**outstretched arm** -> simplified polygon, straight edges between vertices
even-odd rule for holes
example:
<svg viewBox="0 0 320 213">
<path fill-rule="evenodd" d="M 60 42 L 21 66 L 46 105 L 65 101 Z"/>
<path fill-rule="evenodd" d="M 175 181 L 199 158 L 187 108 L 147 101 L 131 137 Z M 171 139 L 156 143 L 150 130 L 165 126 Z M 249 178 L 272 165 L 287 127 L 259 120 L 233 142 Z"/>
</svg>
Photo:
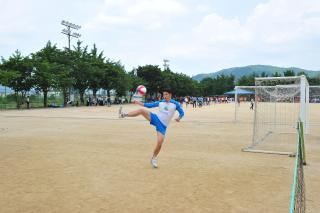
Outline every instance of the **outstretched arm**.
<svg viewBox="0 0 320 213">
<path fill-rule="evenodd" d="M 182 108 L 181 107 L 180 103 L 176 103 L 176 109 L 179 113 L 179 117 L 175 119 L 177 122 L 180 122 L 180 119 L 184 116 L 184 112 Z"/>
<path fill-rule="evenodd" d="M 159 105 L 159 101 L 151 103 L 143 103 L 139 101 L 135 101 L 137 100 L 133 101 L 133 103 L 138 105 L 141 106 L 148 108 L 158 107 Z"/>
<path fill-rule="evenodd" d="M 160 102 L 161 101 L 156 101 L 158 102 L 148 103 L 144 103 L 143 106 L 149 108 L 158 107 Z"/>
</svg>

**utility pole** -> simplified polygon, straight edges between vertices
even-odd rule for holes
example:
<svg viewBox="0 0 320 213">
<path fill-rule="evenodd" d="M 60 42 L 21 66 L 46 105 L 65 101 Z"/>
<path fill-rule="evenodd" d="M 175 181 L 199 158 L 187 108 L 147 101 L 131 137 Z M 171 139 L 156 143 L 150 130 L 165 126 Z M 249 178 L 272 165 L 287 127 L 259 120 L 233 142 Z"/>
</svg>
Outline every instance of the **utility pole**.
<svg viewBox="0 0 320 213">
<path fill-rule="evenodd" d="M 164 65 L 164 70 L 165 70 L 169 69 L 169 63 L 168 65 L 169 61 L 168 59 L 167 59 L 162 60 L 164 61 L 163 67 Z"/>
<path fill-rule="evenodd" d="M 67 27 L 63 29 L 62 28 L 62 33 L 66 35 L 67 35 L 68 39 L 68 48 L 70 51 L 70 45 L 71 37 L 78 38 L 82 35 L 78 34 L 80 33 L 72 32 L 71 29 L 78 30 L 82 27 L 79 25 L 74 24 L 64 20 L 60 23 L 65 26 Z"/>
<path fill-rule="evenodd" d="M 62 29 L 62 33 L 66 35 L 67 35 L 68 39 L 68 50 L 70 51 L 71 46 L 70 48 L 71 37 L 78 38 L 82 35 L 78 34 L 80 33 L 72 32 L 71 29 L 76 30 L 78 30 L 82 27 L 79 25 L 77 25 L 67 21 L 64 20 L 60 23 L 66 27 L 67 28 Z M 69 101 L 75 101 L 74 100 L 74 93 L 71 100 L 71 94 L 72 88 L 69 88 Z"/>
</svg>

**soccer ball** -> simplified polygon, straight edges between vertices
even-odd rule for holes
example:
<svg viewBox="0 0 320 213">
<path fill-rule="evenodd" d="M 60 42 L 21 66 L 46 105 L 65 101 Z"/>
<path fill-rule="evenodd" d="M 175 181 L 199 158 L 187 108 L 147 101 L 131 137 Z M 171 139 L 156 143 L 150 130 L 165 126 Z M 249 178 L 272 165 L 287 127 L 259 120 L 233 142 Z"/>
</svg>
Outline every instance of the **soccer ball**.
<svg viewBox="0 0 320 213">
<path fill-rule="evenodd" d="M 145 86 L 141 85 L 140 84 L 137 88 L 137 92 L 141 95 L 142 95 L 142 96 L 146 94 L 147 90 Z"/>
</svg>

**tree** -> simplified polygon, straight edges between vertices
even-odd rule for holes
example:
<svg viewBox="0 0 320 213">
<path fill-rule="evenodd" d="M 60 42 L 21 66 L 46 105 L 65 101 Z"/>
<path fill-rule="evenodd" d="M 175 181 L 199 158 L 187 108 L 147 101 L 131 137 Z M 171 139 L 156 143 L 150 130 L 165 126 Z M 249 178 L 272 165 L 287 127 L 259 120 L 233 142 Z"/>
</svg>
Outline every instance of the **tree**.
<svg viewBox="0 0 320 213">
<path fill-rule="evenodd" d="M 209 77 L 202 79 L 200 83 L 202 89 L 202 93 L 200 93 L 204 96 L 210 96 L 215 94 L 216 93 L 215 90 L 214 79 Z"/>
<path fill-rule="evenodd" d="M 58 89 L 63 93 L 64 105 L 65 106 L 67 106 L 68 96 L 68 90 L 71 88 L 75 81 L 72 70 L 71 58 L 69 50 L 63 50 L 65 51 L 60 51 L 58 56 L 57 59 L 59 65 L 56 67 L 56 71 L 54 77 L 54 88 Z"/>
<path fill-rule="evenodd" d="M 273 77 L 281 77 L 282 76 L 280 72 L 279 74 L 277 71 L 273 74 Z"/>
<path fill-rule="evenodd" d="M 98 53 L 98 50 L 95 44 L 94 45 L 90 52 L 89 57 L 89 76 L 88 85 L 91 90 L 92 88 L 93 94 L 93 95 L 96 99 L 96 94 L 98 90 L 102 87 L 103 70 L 105 63 L 104 65 L 105 57 L 103 56 L 103 52 Z"/>
<path fill-rule="evenodd" d="M 236 84 L 239 86 L 254 86 L 255 84 L 255 80 L 256 74 L 254 73 L 252 74 L 243 76 L 238 80 Z"/>
<path fill-rule="evenodd" d="M 298 71 L 297 76 L 305 75 L 304 76 L 308 77 L 308 75 L 303 71 L 299 72 Z"/>
<path fill-rule="evenodd" d="M 54 77 L 56 69 L 57 71 L 58 65 L 57 63 L 59 51 L 56 46 L 57 45 L 52 45 L 50 41 L 48 41 L 45 47 L 39 51 L 33 54 L 31 54 L 34 67 L 34 74 L 35 86 L 37 90 L 42 91 L 44 96 L 43 103 L 44 107 L 47 107 L 47 96 L 49 89 L 53 86 L 54 82 Z"/>
<path fill-rule="evenodd" d="M 139 66 L 137 69 L 137 76 L 145 80 L 146 84 L 145 86 L 148 88 L 148 93 L 150 96 L 155 95 L 159 92 L 161 91 L 162 83 L 161 69 L 156 65 L 147 65 L 143 66 Z"/>
<path fill-rule="evenodd" d="M 233 89 L 234 87 L 234 76 L 232 75 L 228 76 L 222 75 L 218 76 L 217 76 L 215 80 L 215 90 L 217 95 L 221 95 L 228 91 Z"/>
<path fill-rule="evenodd" d="M 268 77 L 268 74 L 264 72 L 262 72 L 260 76 L 261 77 Z"/>
<path fill-rule="evenodd" d="M 178 75 L 172 72 L 171 72 L 169 68 L 167 68 L 167 69 L 162 72 L 161 72 L 160 76 L 161 80 L 160 81 L 160 85 L 158 87 L 157 93 L 160 92 L 167 87 L 171 88 L 171 91 L 172 89 L 174 95 L 179 95 L 179 90 L 178 92 L 179 84 Z"/>
<path fill-rule="evenodd" d="M 117 96 L 125 96 L 130 87 L 130 79 L 127 75 L 123 66 L 120 62 L 118 62 L 113 64 L 112 69 L 113 76 L 112 81 L 112 88 L 116 90 Z"/>
<path fill-rule="evenodd" d="M 106 90 L 107 90 L 107 96 L 110 97 L 110 91 L 115 88 L 115 83 L 117 80 L 118 75 L 117 71 L 114 66 L 115 66 L 115 62 L 114 62 L 109 59 L 107 59 L 104 64 L 103 69 L 102 67 L 102 72 L 101 87 Z"/>
<path fill-rule="evenodd" d="M 1 66 L 0 68 L 0 84 L 5 86 L 10 87 L 14 84 L 14 79 L 18 79 L 21 75 L 18 71 L 10 70 L 1 69 Z"/>
<path fill-rule="evenodd" d="M 206 96 L 217 95 L 221 95 L 228 91 L 233 89 L 234 87 L 234 76 L 232 75 L 227 76 L 223 75 L 219 75 L 214 78 L 207 78 L 203 79 L 200 83 L 202 88 L 202 95 Z"/>
<path fill-rule="evenodd" d="M 87 46 L 83 48 L 81 46 L 82 42 L 78 41 L 77 44 L 78 45 L 74 47 L 74 50 L 70 51 L 71 62 L 69 60 L 69 64 L 72 68 L 72 75 L 74 79 L 74 82 L 73 87 L 79 91 L 80 97 L 80 101 L 83 106 L 84 102 L 84 95 L 85 91 L 89 86 L 90 73 L 91 69 L 91 65 L 89 61 L 89 54 L 87 50 Z"/>
<path fill-rule="evenodd" d="M 310 85 L 320 85 L 320 75 L 313 77 L 307 77 L 309 84 Z"/>
<path fill-rule="evenodd" d="M 177 89 L 176 87 L 175 94 L 178 96 L 186 96 L 191 95 L 194 93 L 195 93 L 196 88 L 195 85 L 197 82 L 198 81 L 195 81 L 190 77 L 182 73 L 178 74 L 174 73 L 174 74 L 176 81 Z"/>
<path fill-rule="evenodd" d="M 0 77 L 5 85 L 11 88 L 15 91 L 17 106 L 17 108 L 20 108 L 22 101 L 25 98 L 26 94 L 33 86 L 34 81 L 33 80 L 33 68 L 31 60 L 27 57 L 22 56 L 22 55 L 19 50 L 16 50 L 15 53 L 6 60 L 2 57 L 2 66 L 1 77 Z M 20 93 L 22 98 L 20 99 L 19 97 Z"/>
<path fill-rule="evenodd" d="M 284 76 L 288 77 L 291 76 L 295 76 L 295 72 L 292 70 L 286 70 L 285 72 L 284 70 L 284 74 L 283 72 Z"/>
</svg>

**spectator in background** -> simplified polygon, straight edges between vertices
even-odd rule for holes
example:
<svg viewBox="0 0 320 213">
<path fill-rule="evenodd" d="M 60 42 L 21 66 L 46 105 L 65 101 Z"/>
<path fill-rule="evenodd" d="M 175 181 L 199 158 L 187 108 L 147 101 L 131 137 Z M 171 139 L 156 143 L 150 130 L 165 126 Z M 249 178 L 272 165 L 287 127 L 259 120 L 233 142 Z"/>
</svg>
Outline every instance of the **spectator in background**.
<svg viewBox="0 0 320 213">
<path fill-rule="evenodd" d="M 251 104 L 250 109 L 253 110 L 254 106 L 254 99 L 252 97 L 251 102 Z"/>
<path fill-rule="evenodd" d="M 30 107 L 30 100 L 28 95 L 26 100 L 27 108 L 28 110 Z"/>
<path fill-rule="evenodd" d="M 189 103 L 189 99 L 190 98 L 186 97 L 185 96 L 184 101 L 186 104 L 186 108 L 187 108 Z"/>
<path fill-rule="evenodd" d="M 107 101 L 107 106 L 110 107 L 111 107 L 111 100 L 110 96 L 108 96 Z"/>
<path fill-rule="evenodd" d="M 196 108 L 197 106 L 197 98 L 196 97 L 192 97 L 192 100 L 193 108 Z"/>
<path fill-rule="evenodd" d="M 179 101 L 182 108 L 183 106 L 184 98 L 183 97 L 179 97 Z"/>
</svg>

